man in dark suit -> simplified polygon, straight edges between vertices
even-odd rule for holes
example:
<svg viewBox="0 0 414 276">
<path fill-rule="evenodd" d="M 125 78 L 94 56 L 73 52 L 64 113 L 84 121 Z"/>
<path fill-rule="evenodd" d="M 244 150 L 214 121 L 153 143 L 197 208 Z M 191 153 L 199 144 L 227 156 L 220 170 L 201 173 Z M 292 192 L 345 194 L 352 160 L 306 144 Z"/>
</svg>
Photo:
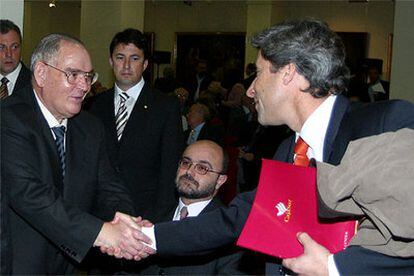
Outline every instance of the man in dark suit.
<svg viewBox="0 0 414 276">
<path fill-rule="evenodd" d="M 371 102 L 380 101 L 389 99 L 389 91 L 390 83 L 381 79 L 380 74 L 380 70 L 381 69 L 374 65 L 369 67 L 367 72 L 369 81 L 368 86 L 368 95 L 370 99 Z"/>
<path fill-rule="evenodd" d="M 0 22 L 0 74 L 1 85 L 6 85 L 7 90 L 0 89 L 0 98 L 4 98 L 14 93 L 23 87 L 30 84 L 31 74 L 30 70 L 21 61 L 21 50 L 22 36 L 19 27 L 9 20 L 1 19 Z"/>
<path fill-rule="evenodd" d="M 184 152 L 179 163 L 175 181 L 177 191 L 180 197 L 176 208 L 171 210 L 170 216 L 170 220 L 177 221 L 207 213 L 224 206 L 215 196 L 220 187 L 226 182 L 227 178 L 226 172 L 228 164 L 228 160 L 227 156 L 221 147 L 214 142 L 206 140 L 202 140 L 189 145 Z M 227 246 L 211 254 L 200 256 L 195 256 L 171 258 L 155 258 L 155 264 L 140 272 L 141 274 L 160 275 L 220 275 L 224 274 L 235 275 L 239 275 L 243 273 L 240 263 L 244 253 L 233 246 Z"/>
<path fill-rule="evenodd" d="M 125 184 L 130 191 L 136 210 L 136 214 L 156 222 L 164 220 L 176 201 L 175 191 L 173 183 L 179 158 L 184 146 L 181 122 L 180 109 L 177 99 L 163 94 L 151 88 L 149 84 L 144 81 L 142 75 L 148 64 L 148 47 L 146 38 L 141 32 L 135 29 L 127 29 L 116 34 L 110 45 L 110 56 L 109 61 L 114 73 L 116 81 L 113 88 L 98 95 L 92 105 L 91 112 L 104 122 L 107 146 L 111 163 L 119 173 Z M 126 114 L 120 114 L 124 107 Z"/>
<path fill-rule="evenodd" d="M 190 92 L 189 96 L 189 100 L 192 102 L 196 102 L 196 101 L 199 97 L 201 92 L 207 89 L 213 78 L 209 75 L 208 70 L 208 65 L 206 60 L 198 59 L 195 65 L 195 70 L 194 75 L 190 81 L 186 86 L 187 90 Z"/>
<path fill-rule="evenodd" d="M 111 167 L 106 152 L 103 127 L 96 118 L 81 111 L 82 100 L 97 77 L 93 70 L 89 53 L 80 41 L 64 35 L 52 34 L 43 38 L 34 51 L 31 60 L 31 69 L 33 73 L 32 86 L 27 86 L 14 95 L 2 101 L 1 112 L 1 148 L 2 190 L 7 192 L 9 208 L 4 215 L 9 215 L 9 223 L 1 226 L 10 227 L 11 239 L 11 251 L 1 252 L 11 261 L 13 274 L 73 274 L 81 261 L 92 246 L 112 245 L 117 251 L 116 255 L 126 257 L 135 255 L 141 247 L 136 243 L 131 226 L 132 220 L 127 224 L 117 216 L 112 223 L 103 221 L 112 219 L 117 210 L 133 213 L 133 203 Z"/>
<path fill-rule="evenodd" d="M 264 125 L 277 125 L 286 124 L 297 133 L 284 141 L 275 154 L 274 159 L 293 163 L 295 142 L 300 136 L 309 146 L 307 157 L 333 164 L 339 164 L 350 141 L 384 132 L 397 130 L 404 127 L 414 128 L 414 105 L 403 101 L 382 102 L 353 108 L 345 97 L 340 95 L 346 88 L 349 71 L 345 64 L 345 57 L 343 44 L 339 37 L 329 29 L 325 23 L 314 20 L 302 20 L 282 23 L 260 33 L 253 40 L 253 45 L 260 50 L 256 63 L 259 73 L 246 94 L 254 98 L 259 122 Z M 182 221 L 156 224 L 154 229 L 148 228 L 142 230 L 150 236 L 155 235 L 155 245 L 159 255 L 179 255 L 202 254 L 235 241 L 242 230 L 253 201 L 255 192 L 241 194 L 234 199 L 227 209 L 222 208 L 201 216 Z M 331 265 L 336 266 L 340 273 L 350 274 L 367 273 L 386 273 L 399 274 L 412 272 L 414 268 L 414 259 L 392 258 L 354 245 L 337 254 L 322 259 L 326 262 L 329 257 Z M 315 275 L 328 273 L 327 265 L 316 263 L 316 268 L 322 270 L 309 272 Z M 266 272 L 272 274 L 279 273 L 280 266 L 268 264 Z"/>
<path fill-rule="evenodd" d="M 208 107 L 200 103 L 196 103 L 191 106 L 187 116 L 189 128 L 184 134 L 186 144 L 189 145 L 199 140 L 210 140 L 215 142 L 222 146 L 224 143 L 224 127 L 220 124 L 214 124 L 210 122 L 209 118 L 210 116 Z"/>
</svg>

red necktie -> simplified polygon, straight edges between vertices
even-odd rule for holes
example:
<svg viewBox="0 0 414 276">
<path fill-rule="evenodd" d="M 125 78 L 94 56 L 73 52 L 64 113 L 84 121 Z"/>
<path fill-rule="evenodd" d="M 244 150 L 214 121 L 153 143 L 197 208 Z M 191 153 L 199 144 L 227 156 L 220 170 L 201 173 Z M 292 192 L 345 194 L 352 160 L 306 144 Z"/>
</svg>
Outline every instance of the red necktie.
<svg viewBox="0 0 414 276">
<path fill-rule="evenodd" d="M 299 137 L 295 145 L 294 152 L 295 153 L 294 164 L 298 166 L 308 167 L 310 162 L 310 161 L 307 155 L 307 151 L 309 147 L 309 145 L 300 137 Z"/>
</svg>

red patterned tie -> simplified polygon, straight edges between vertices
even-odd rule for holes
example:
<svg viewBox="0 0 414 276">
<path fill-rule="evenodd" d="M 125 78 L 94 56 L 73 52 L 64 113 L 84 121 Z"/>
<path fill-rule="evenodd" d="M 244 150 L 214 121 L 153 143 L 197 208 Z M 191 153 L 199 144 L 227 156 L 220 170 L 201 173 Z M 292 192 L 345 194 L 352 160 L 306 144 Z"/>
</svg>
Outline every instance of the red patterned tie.
<svg viewBox="0 0 414 276">
<path fill-rule="evenodd" d="M 310 161 L 307 155 L 307 151 L 309 147 L 309 145 L 300 137 L 299 137 L 295 145 L 294 152 L 295 153 L 294 164 L 298 166 L 308 167 L 310 162 Z"/>
</svg>

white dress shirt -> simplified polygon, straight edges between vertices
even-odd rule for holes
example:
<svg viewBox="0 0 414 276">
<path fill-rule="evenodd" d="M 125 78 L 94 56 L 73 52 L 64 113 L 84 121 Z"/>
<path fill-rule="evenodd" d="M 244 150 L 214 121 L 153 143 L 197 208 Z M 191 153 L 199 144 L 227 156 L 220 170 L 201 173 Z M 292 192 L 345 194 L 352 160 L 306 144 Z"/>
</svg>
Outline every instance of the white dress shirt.
<svg viewBox="0 0 414 276">
<path fill-rule="evenodd" d="M 199 215 L 206 206 L 210 203 L 212 199 L 204 201 L 202 201 L 190 204 L 191 205 L 186 205 L 185 206 L 180 197 L 178 206 L 177 206 L 173 217 L 173 221 L 177 221 L 180 220 L 180 212 L 183 207 L 187 207 L 188 214 L 187 217 L 195 217 Z"/>
<path fill-rule="evenodd" d="M 55 134 L 52 129 L 54 127 L 57 127 L 64 126 L 66 130 L 67 128 L 67 119 L 63 119 L 61 123 L 60 123 L 44 105 L 38 97 L 35 91 L 33 91 L 34 94 L 41 111 L 47 122 L 49 126 L 51 132 L 55 140 L 56 138 Z M 64 147 L 66 147 L 66 135 L 65 133 L 64 140 Z"/>
<path fill-rule="evenodd" d="M 118 111 L 121 102 L 119 94 L 123 92 L 127 93 L 129 97 L 126 101 L 125 103 L 127 111 L 127 117 L 129 120 L 129 117 L 139 96 L 141 93 L 142 89 L 144 86 L 145 82 L 143 78 L 141 78 L 141 80 L 135 85 L 126 91 L 121 90 L 115 83 L 115 87 L 114 106 L 114 114 L 116 115 Z"/>
</svg>

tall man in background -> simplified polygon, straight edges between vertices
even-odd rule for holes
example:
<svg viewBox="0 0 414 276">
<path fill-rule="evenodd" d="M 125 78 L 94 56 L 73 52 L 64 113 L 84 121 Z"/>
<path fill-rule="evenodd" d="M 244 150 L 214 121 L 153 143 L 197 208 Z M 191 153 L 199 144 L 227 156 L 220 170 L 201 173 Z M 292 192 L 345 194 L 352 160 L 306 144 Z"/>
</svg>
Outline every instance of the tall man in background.
<svg viewBox="0 0 414 276">
<path fill-rule="evenodd" d="M 64 35 L 52 34 L 43 38 L 34 51 L 31 60 L 31 69 L 33 73 L 32 86 L 27 86 L 1 102 L 1 155 L 2 189 L 9 197 L 9 208 L 2 218 L 6 215 L 10 216 L 10 223 L 1 225 L 11 232 L 11 251 L 1 252 L 12 266 L 12 271 L 3 272 L 17 274 L 74 274 L 78 265 L 92 246 L 112 246 L 119 249 L 117 255 L 126 257 L 136 255 L 141 247 L 136 243 L 131 226 L 119 220 L 115 223 L 103 222 L 112 220 L 117 210 L 134 214 L 133 205 L 127 190 L 121 183 L 110 165 L 105 147 L 103 126 L 97 119 L 81 110 L 82 101 L 98 76 L 93 70 L 89 53 L 80 41 Z"/>
<path fill-rule="evenodd" d="M 109 48 L 110 52 L 109 62 L 115 75 L 115 84 L 113 88 L 98 95 L 93 103 L 91 110 L 104 124 L 107 147 L 112 165 L 119 173 L 125 184 L 130 191 L 136 210 L 136 214 L 156 222 L 166 219 L 169 212 L 175 205 L 176 200 L 174 182 L 178 161 L 184 146 L 179 103 L 176 98 L 170 97 L 152 89 L 142 76 L 148 65 L 148 47 L 146 37 L 137 29 L 127 29 L 116 34 L 112 40 Z"/>
<path fill-rule="evenodd" d="M 19 27 L 9 20 L 1 19 L 0 22 L 0 93 L 0 99 L 3 99 L 23 87 L 30 84 L 31 74 L 30 70 L 21 61 L 21 52 L 22 36 Z"/>
</svg>

